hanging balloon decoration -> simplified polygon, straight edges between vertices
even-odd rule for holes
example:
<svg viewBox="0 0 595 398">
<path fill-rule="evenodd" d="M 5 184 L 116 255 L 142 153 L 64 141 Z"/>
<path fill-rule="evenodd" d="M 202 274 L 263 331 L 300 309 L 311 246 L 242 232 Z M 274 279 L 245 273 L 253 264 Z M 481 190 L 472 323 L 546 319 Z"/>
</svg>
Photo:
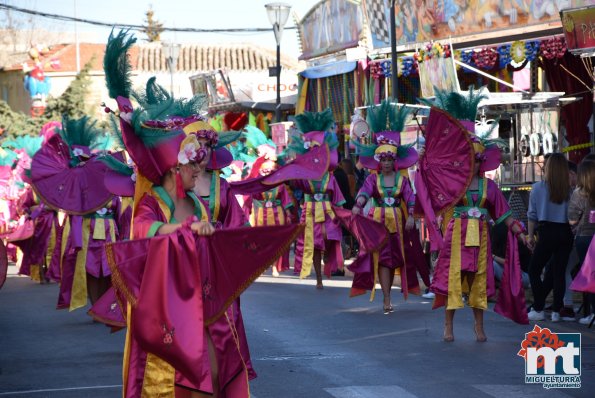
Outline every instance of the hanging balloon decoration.
<svg viewBox="0 0 595 398">
<path fill-rule="evenodd" d="M 561 37 L 553 37 L 553 38 L 542 40 L 539 47 L 540 52 L 546 59 L 550 59 L 559 58 L 563 57 L 567 49 L 565 40 Z"/>
<path fill-rule="evenodd" d="M 502 69 L 506 67 L 510 62 L 511 58 L 511 46 L 510 44 L 506 44 L 498 47 L 497 49 L 499 60 L 499 68 Z"/>
<path fill-rule="evenodd" d="M 489 70 L 493 68 L 498 58 L 498 52 L 493 48 L 485 48 L 477 52 L 473 52 L 473 59 L 476 65 L 480 68 Z"/>
<path fill-rule="evenodd" d="M 528 61 L 531 62 L 534 60 L 537 55 L 540 46 L 539 45 L 539 41 L 529 41 L 525 42 L 525 56 Z"/>
</svg>

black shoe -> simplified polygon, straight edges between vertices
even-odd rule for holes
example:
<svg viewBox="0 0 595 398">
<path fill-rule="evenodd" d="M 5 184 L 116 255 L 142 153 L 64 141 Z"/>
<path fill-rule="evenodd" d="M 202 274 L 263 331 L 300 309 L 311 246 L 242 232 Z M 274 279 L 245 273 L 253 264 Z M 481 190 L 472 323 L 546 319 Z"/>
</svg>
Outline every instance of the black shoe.
<svg viewBox="0 0 595 398">
<path fill-rule="evenodd" d="M 345 275 L 345 271 L 343 270 L 337 270 L 333 272 L 332 271 L 331 276 L 343 276 Z"/>
</svg>

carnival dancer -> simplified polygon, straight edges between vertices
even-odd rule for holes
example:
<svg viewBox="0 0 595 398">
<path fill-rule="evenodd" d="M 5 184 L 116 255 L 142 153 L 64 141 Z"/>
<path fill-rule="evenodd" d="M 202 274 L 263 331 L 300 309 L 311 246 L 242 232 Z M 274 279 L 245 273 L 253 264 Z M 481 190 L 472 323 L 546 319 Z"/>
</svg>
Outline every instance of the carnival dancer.
<svg viewBox="0 0 595 398">
<path fill-rule="evenodd" d="M 283 184 L 264 192 L 246 196 L 244 202 L 244 207 L 250 209 L 250 223 L 254 226 L 279 225 L 284 225 L 290 223 L 292 218 L 291 209 L 293 206 L 293 201 L 288 189 L 285 184 Z M 277 162 L 264 155 L 256 160 L 253 164 L 249 178 L 268 175 L 277 168 Z M 289 251 L 286 251 L 279 259 L 276 263 L 272 265 L 272 272 L 273 276 L 278 276 L 280 272 L 289 270 Z"/>
<path fill-rule="evenodd" d="M 136 40 L 123 32 L 109 38 L 104 62 L 110 97 L 117 99 L 124 143 L 137 168 L 135 191 L 135 208 L 132 228 L 134 240 L 117 242 L 107 248 L 115 286 L 127 298 L 127 339 L 124 357 L 124 397 L 183 397 L 188 396 L 249 397 L 248 380 L 256 375 L 252 370 L 237 297 L 267 266 L 266 262 L 278 251 L 284 250 L 300 231 L 299 227 L 269 229 L 235 228 L 216 230 L 212 227 L 245 225 L 245 220 L 238 203 L 215 170 L 229 164 L 232 155 L 225 151 L 225 135 L 219 135 L 201 118 L 205 97 L 195 97 L 189 100 L 174 100 L 163 88 L 149 83 L 136 111 L 130 101 L 130 67 L 126 52 Z M 204 177 L 205 184 L 198 180 L 203 168 L 213 170 Z M 209 200 L 204 202 L 192 189 Z M 237 137 L 238 133 L 229 133 L 229 137 Z M 207 239 L 192 234 L 211 236 Z M 237 257 L 246 259 L 239 263 Z"/>
<path fill-rule="evenodd" d="M 483 175 L 499 166 L 501 155 L 497 140 L 488 140 L 473 134 L 478 103 L 483 97 L 470 90 L 469 98 L 455 92 L 451 93 L 441 92 L 437 95 L 440 104 L 461 121 L 455 119 L 443 110 L 432 108 L 426 129 L 426 150 L 420 161 L 415 183 L 417 191 L 417 200 L 427 221 L 433 248 L 441 248 L 434 272 L 431 289 L 435 294 L 434 308 L 445 306 L 444 342 L 454 342 L 453 323 L 455 311 L 464 306 L 463 295 L 467 295 L 467 303 L 473 310 L 476 341 L 484 343 L 487 339 L 484 329 L 483 314 L 488 305 L 486 300 L 495 294 L 495 287 L 490 247 L 489 222 L 490 217 L 495 223 L 505 222 L 509 229 L 508 245 L 504 275 L 499 293 L 495 311 L 519 323 L 528 323 L 522 286 L 520 265 L 518 259 L 517 236 L 527 245 L 527 236 L 521 223 L 513 219 L 508 203 L 494 182 Z M 437 230 L 436 215 L 443 214 L 452 208 L 452 217 L 447 220 L 443 242 Z"/>
<path fill-rule="evenodd" d="M 369 174 L 356 196 L 356 203 L 352 211 L 355 215 L 360 213 L 368 201 L 372 201 L 368 216 L 376 221 L 383 223 L 389 231 L 389 241 L 379 253 L 371 253 L 361 252 L 349 268 L 355 273 L 351 295 L 363 294 L 365 290 L 373 290 L 379 279 L 383 294 L 383 310 L 385 315 L 394 311 L 391 302 L 391 291 L 396 269 L 400 270 L 402 290 L 406 299 L 408 292 L 408 284 L 404 233 L 414 228 L 413 210 L 415 199 L 407 174 L 399 172 L 415 164 L 417 160 L 417 153 L 412 145 L 400 145 L 400 132 L 404 126 L 409 112 L 403 107 L 398 110 L 386 101 L 376 107 L 369 108 L 367 120 L 374 135 L 375 145 L 355 144 L 363 166 L 378 173 Z"/>
<path fill-rule="evenodd" d="M 325 264 L 324 273 L 329 279 L 333 272 L 343 268 L 343 258 L 341 245 L 342 231 L 338 223 L 333 222 L 335 215 L 331 205 L 341 206 L 346 202 L 332 173 L 338 162 L 338 144 L 337 137 L 330 132 L 334 124 L 332 110 L 328 108 L 322 112 L 306 112 L 296 116 L 296 121 L 299 131 L 304 134 L 294 136 L 288 149 L 302 155 L 318 146 L 327 144 L 331 152 L 328 170 L 320 180 L 296 180 L 291 183 L 291 187 L 299 189 L 304 193 L 300 222 L 306 225 L 304 235 L 299 238 L 296 244 L 294 272 L 299 274 L 301 279 L 309 276 L 313 265 L 316 273 L 316 289 L 323 289 L 322 274 L 322 265 L 323 255 Z"/>
<path fill-rule="evenodd" d="M 31 180 L 36 191 L 47 206 L 65 211 L 68 215 L 62 234 L 61 245 L 60 290 L 57 307 L 73 310 L 85 306 L 88 297 L 93 304 L 109 287 L 111 273 L 105 257 L 104 246 L 106 242 L 117 241 L 118 229 L 113 215 L 119 212 L 119 201 L 100 183 L 107 169 L 106 165 L 98 160 L 98 155 L 105 152 L 111 141 L 110 136 L 87 117 L 72 119 L 64 118 L 59 134 L 54 135 L 34 156 L 31 168 Z"/>
<path fill-rule="evenodd" d="M 55 247 L 56 238 L 60 231 L 60 226 L 58 222 L 57 212 L 44 204 L 30 186 L 30 176 L 31 159 L 40 148 L 46 137 L 44 133 L 45 127 L 39 137 L 32 137 L 28 135 L 17 137 L 13 140 L 4 141 L 3 146 L 9 146 L 22 152 L 17 168 L 20 172 L 19 180 L 23 181 L 25 188 L 19 200 L 19 207 L 26 220 L 11 235 L 7 237 L 7 241 L 11 242 L 21 249 L 23 255 L 18 274 L 30 276 L 34 280 L 40 283 L 45 283 L 49 281 L 47 274 L 50 259 Z"/>
</svg>

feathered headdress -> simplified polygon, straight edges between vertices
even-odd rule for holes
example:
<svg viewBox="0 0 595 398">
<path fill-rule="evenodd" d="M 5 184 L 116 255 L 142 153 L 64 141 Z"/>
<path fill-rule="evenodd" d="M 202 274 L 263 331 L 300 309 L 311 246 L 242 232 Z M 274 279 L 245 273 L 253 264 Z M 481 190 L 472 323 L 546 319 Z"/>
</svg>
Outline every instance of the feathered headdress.
<svg viewBox="0 0 595 398">
<path fill-rule="evenodd" d="M 393 106 L 386 100 L 377 106 L 368 109 L 367 118 L 367 122 L 373 134 L 374 143 L 370 145 L 361 144 L 356 140 L 352 141 L 360 158 L 360 162 L 367 168 L 374 170 L 378 168 L 380 160 L 387 157 L 392 158 L 395 162 L 395 169 L 406 169 L 413 165 L 417 160 L 418 156 L 413 144 L 401 145 L 400 133 L 403 129 L 408 118 L 411 112 L 407 108 L 403 107 Z"/>
<path fill-rule="evenodd" d="M 337 150 L 339 143 L 336 135 L 330 131 L 333 127 L 335 123 L 334 117 L 331 109 L 329 108 L 321 112 L 305 112 L 296 116 L 296 122 L 299 132 L 304 134 L 291 137 L 291 141 L 288 146 L 287 151 L 299 154 L 303 154 L 309 151 L 311 147 L 327 144 L 331 154 L 329 169 L 333 169 L 337 166 L 338 160 L 338 154 Z"/>
<path fill-rule="evenodd" d="M 475 124 L 479 103 L 484 99 L 488 98 L 487 94 L 482 93 L 483 89 L 475 90 L 472 84 L 467 95 L 454 91 L 443 90 L 436 88 L 434 89 L 436 96 L 435 100 L 420 99 L 421 103 L 432 106 L 432 105 L 444 110 L 461 122 L 470 134 L 474 149 L 476 160 L 481 161 L 480 172 L 490 171 L 498 168 L 501 162 L 501 149 L 508 147 L 507 143 L 501 139 L 492 139 L 488 138 L 498 123 L 493 123 L 491 128 L 482 134 L 475 135 Z"/>
<path fill-rule="evenodd" d="M 132 92 L 130 76 L 131 67 L 127 52 L 136 40 L 128 35 L 128 31 L 122 31 L 116 35 L 112 32 L 109 37 L 104 60 L 104 67 L 108 89 L 111 97 L 116 99 L 119 105 L 123 141 L 128 152 L 141 174 L 155 184 L 160 184 L 163 176 L 181 161 L 196 161 L 202 152 L 197 141 L 187 138 L 182 128 L 194 122 L 204 120 L 202 115 L 206 100 L 203 96 L 196 96 L 187 100 L 176 100 L 162 87 L 157 84 L 155 78 L 149 79 L 143 92 Z M 133 109 L 129 97 L 133 97 L 139 102 L 139 107 Z"/>
</svg>

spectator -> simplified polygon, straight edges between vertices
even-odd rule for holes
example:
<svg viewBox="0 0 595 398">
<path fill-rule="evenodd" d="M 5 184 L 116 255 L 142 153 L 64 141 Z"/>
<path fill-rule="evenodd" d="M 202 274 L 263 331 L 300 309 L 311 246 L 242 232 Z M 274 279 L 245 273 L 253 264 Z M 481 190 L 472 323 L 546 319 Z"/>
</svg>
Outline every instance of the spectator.
<svg viewBox="0 0 595 398">
<path fill-rule="evenodd" d="M 552 281 L 554 296 L 551 319 L 553 323 L 560 321 L 560 311 L 563 306 L 563 298 L 565 290 L 565 273 L 569 255 L 572 247 L 572 234 L 567 218 L 568 200 L 570 196 L 570 190 L 568 162 L 562 153 L 554 153 L 547 160 L 545 167 L 545 180 L 533 184 L 529 199 L 528 220 L 528 239 L 530 248 L 534 245 L 536 233 L 538 238 L 529 267 L 529 275 L 534 298 L 533 308 L 528 315 L 530 321 L 539 321 L 545 319 L 544 310 L 546 296 L 548 292 L 548 282 L 541 279 L 543 269 L 549 260 L 552 259 Z"/>
<path fill-rule="evenodd" d="M 577 189 L 573 193 L 570 200 L 568 208 L 568 218 L 570 225 L 574 226 L 576 231 L 574 243 L 581 265 L 586 257 L 587 250 L 595 233 L 595 224 L 593 219 L 595 212 L 595 161 L 584 160 L 578 167 Z M 591 314 L 579 320 L 581 324 L 589 324 L 593 319 L 595 312 L 595 294 L 587 294 L 588 302 L 591 306 Z"/>
</svg>

